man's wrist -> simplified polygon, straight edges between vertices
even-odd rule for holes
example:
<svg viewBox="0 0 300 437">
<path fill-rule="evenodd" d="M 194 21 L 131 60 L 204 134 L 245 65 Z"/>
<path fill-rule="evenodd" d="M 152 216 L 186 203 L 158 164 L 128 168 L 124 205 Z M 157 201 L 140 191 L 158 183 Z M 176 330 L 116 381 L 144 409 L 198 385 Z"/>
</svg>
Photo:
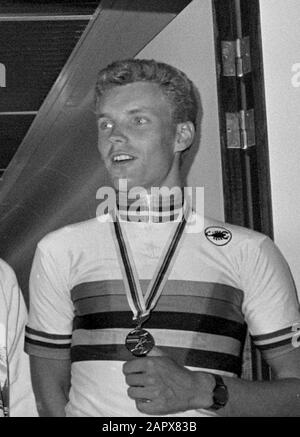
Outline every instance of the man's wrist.
<svg viewBox="0 0 300 437">
<path fill-rule="evenodd" d="M 204 372 L 197 372 L 197 378 L 196 382 L 194 386 L 197 391 L 197 395 L 194 399 L 193 406 L 192 408 L 196 410 L 200 410 L 217 411 L 225 407 L 227 403 L 229 398 L 228 391 L 227 387 L 223 379 L 220 375 Z"/>
<path fill-rule="evenodd" d="M 206 372 L 201 371 L 193 372 L 193 373 L 196 378 L 193 384 L 193 389 L 195 396 L 191 400 L 190 409 L 200 410 L 207 409 L 213 404 L 213 391 L 216 384 L 213 374 Z"/>
<path fill-rule="evenodd" d="M 212 374 L 215 380 L 215 385 L 212 394 L 212 398 L 213 402 L 211 406 L 208 409 L 212 411 L 216 411 L 220 409 L 225 407 L 229 399 L 228 389 L 223 379 L 220 375 L 216 374 Z"/>
</svg>

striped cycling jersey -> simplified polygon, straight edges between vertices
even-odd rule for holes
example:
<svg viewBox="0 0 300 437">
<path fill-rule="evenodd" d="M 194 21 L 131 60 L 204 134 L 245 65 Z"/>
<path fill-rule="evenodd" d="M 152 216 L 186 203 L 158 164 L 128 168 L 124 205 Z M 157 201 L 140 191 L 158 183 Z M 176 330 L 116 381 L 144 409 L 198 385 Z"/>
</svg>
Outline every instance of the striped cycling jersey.
<svg viewBox="0 0 300 437">
<path fill-rule="evenodd" d="M 273 243 L 264 235 L 242 228 L 205 219 L 203 230 L 196 229 L 195 220 L 188 222 L 170 275 L 156 306 L 144 326 L 154 337 L 156 346 L 179 363 L 193 370 L 203 370 L 236 377 L 241 374 L 241 358 L 247 325 L 255 343 L 267 358 L 293 350 L 294 327 L 300 320 L 296 294 L 287 265 Z M 94 219 L 64 228 L 48 235 L 38 245 L 31 274 L 30 317 L 26 332 L 26 348 L 28 353 L 47 358 L 72 359 L 72 375 L 70 399 L 67 409 L 68 416 L 138 416 L 134 401 L 128 398 L 122 368 L 123 362 L 133 358 L 125 346 L 125 338 L 133 326 L 132 313 L 128 304 L 114 239 L 113 224 L 106 220 Z M 157 266 L 161 253 L 170 234 L 176 225 L 172 222 L 131 222 L 121 219 L 121 225 L 128 238 L 142 288 L 144 292 Z M 205 413 L 189 411 L 178 415 L 205 415 Z"/>
</svg>

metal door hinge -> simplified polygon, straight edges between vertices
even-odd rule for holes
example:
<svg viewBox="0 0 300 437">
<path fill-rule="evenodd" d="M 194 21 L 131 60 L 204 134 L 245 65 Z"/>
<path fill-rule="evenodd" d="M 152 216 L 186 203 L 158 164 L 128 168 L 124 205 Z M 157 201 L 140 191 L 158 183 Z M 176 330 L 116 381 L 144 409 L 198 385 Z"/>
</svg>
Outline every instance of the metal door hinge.
<svg viewBox="0 0 300 437">
<path fill-rule="evenodd" d="M 250 41 L 250 37 L 246 37 L 233 41 L 221 41 L 223 72 L 223 76 L 233 76 L 242 77 L 251 71 Z"/>
<path fill-rule="evenodd" d="M 226 122 L 227 144 L 227 148 L 231 149 L 236 148 L 246 150 L 250 147 L 255 146 L 255 129 L 254 110 L 253 109 L 246 111 L 242 110 L 236 113 L 226 113 Z"/>
</svg>

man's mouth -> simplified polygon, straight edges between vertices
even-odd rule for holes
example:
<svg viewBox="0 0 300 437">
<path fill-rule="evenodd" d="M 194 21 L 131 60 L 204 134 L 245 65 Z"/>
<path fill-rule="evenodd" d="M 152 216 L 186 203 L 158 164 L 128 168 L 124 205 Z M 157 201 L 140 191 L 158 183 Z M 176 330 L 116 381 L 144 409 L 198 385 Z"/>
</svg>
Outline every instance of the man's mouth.
<svg viewBox="0 0 300 437">
<path fill-rule="evenodd" d="M 113 164 L 125 164 L 130 162 L 136 159 L 136 158 L 131 155 L 124 153 L 120 153 L 118 154 L 114 154 L 111 159 Z"/>
</svg>

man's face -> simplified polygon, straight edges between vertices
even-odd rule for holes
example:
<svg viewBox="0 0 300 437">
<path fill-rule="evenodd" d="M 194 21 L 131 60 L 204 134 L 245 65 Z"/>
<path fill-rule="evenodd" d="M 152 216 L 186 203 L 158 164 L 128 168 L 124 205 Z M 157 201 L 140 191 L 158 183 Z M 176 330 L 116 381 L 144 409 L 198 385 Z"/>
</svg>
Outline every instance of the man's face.
<svg viewBox="0 0 300 437">
<path fill-rule="evenodd" d="M 98 148 L 115 187 L 119 187 L 119 179 L 127 179 L 128 189 L 139 185 L 149 190 L 152 186 L 168 186 L 170 175 L 173 171 L 175 154 L 174 148 L 176 133 L 176 126 L 173 122 L 171 106 L 157 84 L 146 82 L 136 82 L 129 84 L 115 87 L 105 93 L 100 102 L 97 109 L 98 119 Z"/>
</svg>

